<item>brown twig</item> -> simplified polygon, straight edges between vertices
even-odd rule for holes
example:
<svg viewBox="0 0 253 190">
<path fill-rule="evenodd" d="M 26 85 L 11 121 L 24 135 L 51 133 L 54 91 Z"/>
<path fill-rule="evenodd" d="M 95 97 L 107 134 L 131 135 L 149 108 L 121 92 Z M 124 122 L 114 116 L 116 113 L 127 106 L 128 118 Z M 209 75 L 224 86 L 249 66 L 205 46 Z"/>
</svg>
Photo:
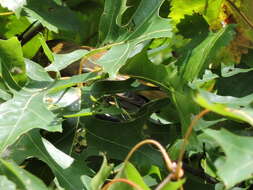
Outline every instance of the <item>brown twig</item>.
<svg viewBox="0 0 253 190">
<path fill-rule="evenodd" d="M 102 189 L 103 190 L 108 190 L 110 186 L 116 183 L 121 182 L 129 185 L 138 190 L 143 190 L 140 186 L 131 181 L 127 179 L 121 178 L 116 178 L 118 179 L 114 179 L 105 185 Z"/>
<path fill-rule="evenodd" d="M 184 137 L 182 145 L 180 150 L 179 157 L 177 162 L 178 166 L 177 164 L 176 175 L 176 179 L 179 179 L 180 177 L 180 175 L 179 174 L 182 169 L 182 162 L 188 140 L 192 132 L 193 128 L 199 119 L 203 117 L 203 116 L 209 112 L 210 111 L 206 109 L 202 111 L 197 115 L 196 115 L 190 124 L 186 133 Z"/>
<path fill-rule="evenodd" d="M 167 168 L 169 172 L 174 172 L 175 170 L 175 168 L 171 160 L 163 146 L 158 142 L 154 140 L 148 139 L 146 140 L 145 140 L 141 142 L 134 146 L 128 154 L 125 160 L 124 159 L 124 163 L 127 163 L 132 155 L 136 151 L 142 146 L 146 144 L 152 144 L 156 146 L 160 151 L 163 157 Z"/>
</svg>

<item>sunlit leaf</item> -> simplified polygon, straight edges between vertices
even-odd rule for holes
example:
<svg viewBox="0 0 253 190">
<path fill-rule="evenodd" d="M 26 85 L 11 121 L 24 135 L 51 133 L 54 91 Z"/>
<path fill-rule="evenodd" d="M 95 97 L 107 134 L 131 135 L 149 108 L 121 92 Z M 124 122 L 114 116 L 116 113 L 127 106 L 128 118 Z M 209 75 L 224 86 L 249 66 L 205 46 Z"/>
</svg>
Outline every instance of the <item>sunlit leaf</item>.
<svg viewBox="0 0 253 190">
<path fill-rule="evenodd" d="M 228 96 L 222 96 L 216 95 L 205 91 L 201 91 L 196 95 L 195 100 L 196 102 L 207 109 L 215 112 L 221 115 L 233 118 L 237 120 L 246 122 L 252 125 L 253 125 L 253 110 L 251 104 L 253 100 L 253 96 L 252 94 L 241 98 L 239 98 Z"/>
<path fill-rule="evenodd" d="M 130 163 L 127 163 L 122 166 L 122 170 L 119 172 L 115 178 L 115 179 L 119 178 L 123 178 L 128 179 L 128 180 L 133 182 L 139 186 L 144 190 L 150 190 L 150 189 L 145 183 L 142 178 L 142 177 L 136 168 Z M 110 190 L 115 190 L 119 189 L 124 190 L 131 190 L 134 188 L 130 186 L 130 185 L 119 182 L 111 186 Z"/>
<path fill-rule="evenodd" d="M 21 93 L 15 94 L 13 98 L 6 102 L 0 105 L 0 129 L 1 133 L 0 138 L 0 152 L 2 153 L 8 146 L 12 144 L 23 134 L 34 128 L 39 128 L 44 129 L 50 131 L 61 131 L 61 126 L 59 122 L 57 122 L 56 115 L 49 111 L 43 102 L 43 100 L 45 93 L 41 90 L 27 91 L 23 90 Z"/>
<path fill-rule="evenodd" d="M 109 73 L 110 77 L 115 78 L 116 75 L 121 66 L 123 66 L 126 61 L 139 43 L 153 38 L 166 37 L 172 37 L 172 28 L 169 19 L 164 19 L 159 16 L 159 9 L 164 0 L 150 0 L 149 3 L 145 3 L 145 0 L 142 0 L 138 8 L 131 19 L 129 20 L 127 25 L 122 26 L 122 15 L 127 8 L 126 4 L 126 0 L 109 0 L 105 2 L 105 8 L 100 24 L 100 39 L 102 44 L 115 43 L 115 44 L 97 63 L 103 67 L 105 71 Z"/>
<path fill-rule="evenodd" d="M 252 169 L 253 171 L 252 162 L 253 155 L 252 152 L 253 141 L 252 137 L 244 137 L 233 134 L 224 129 L 223 129 L 219 131 L 208 129 L 204 131 L 207 135 L 211 136 L 215 141 L 217 141 L 224 151 L 226 155 L 225 163 L 217 168 L 219 177 L 221 178 L 227 188 L 229 188 L 244 180 L 248 179 L 252 177 Z"/>
</svg>

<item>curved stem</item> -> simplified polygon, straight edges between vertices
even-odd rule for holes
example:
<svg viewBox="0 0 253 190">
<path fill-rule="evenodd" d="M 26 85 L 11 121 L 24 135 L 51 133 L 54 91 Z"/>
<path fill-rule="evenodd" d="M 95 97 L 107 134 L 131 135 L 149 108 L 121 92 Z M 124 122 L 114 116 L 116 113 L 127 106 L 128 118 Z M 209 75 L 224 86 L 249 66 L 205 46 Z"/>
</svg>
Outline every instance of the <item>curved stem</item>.
<svg viewBox="0 0 253 190">
<path fill-rule="evenodd" d="M 197 121 L 209 112 L 210 111 L 206 109 L 200 112 L 200 113 L 196 115 L 190 124 L 186 133 L 184 137 L 182 145 L 180 151 L 178 160 L 177 164 L 178 164 L 176 171 L 176 179 L 180 178 L 180 175 L 179 174 L 182 169 L 182 162 L 188 140 L 192 132 L 194 126 L 196 125 Z"/>
<path fill-rule="evenodd" d="M 123 178 L 117 178 L 119 179 L 115 179 L 106 184 L 102 189 L 103 190 L 108 190 L 110 186 L 116 183 L 121 182 L 129 185 L 138 190 L 143 190 L 141 187 L 133 182 Z"/>
<path fill-rule="evenodd" d="M 154 140 L 148 139 L 143 141 L 142 141 L 133 147 L 129 153 L 128 154 L 124 162 L 128 162 L 130 158 L 133 154 L 136 151 L 142 146 L 146 144 L 152 144 L 156 146 L 160 151 L 163 157 L 167 168 L 170 172 L 174 172 L 175 170 L 175 168 L 173 164 L 164 147 L 158 142 Z"/>
</svg>

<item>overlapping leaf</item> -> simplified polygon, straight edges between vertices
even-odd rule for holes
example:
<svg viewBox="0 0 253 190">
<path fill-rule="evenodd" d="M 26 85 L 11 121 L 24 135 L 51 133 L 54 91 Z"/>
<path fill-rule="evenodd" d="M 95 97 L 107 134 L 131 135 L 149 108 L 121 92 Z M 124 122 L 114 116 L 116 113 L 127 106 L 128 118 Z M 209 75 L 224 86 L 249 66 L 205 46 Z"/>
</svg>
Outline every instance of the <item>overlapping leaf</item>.
<svg viewBox="0 0 253 190">
<path fill-rule="evenodd" d="M 54 1 L 46 0 L 44 0 L 42 4 L 38 1 L 34 0 L 27 0 L 27 4 L 24 8 L 24 9 L 28 15 L 32 20 L 37 20 L 42 23 L 42 25 L 46 27 L 52 31 L 57 32 L 60 30 L 63 30 L 78 31 L 81 25 L 81 21 L 77 14 L 68 8 L 55 3 Z M 62 14 L 63 13 L 68 16 L 63 19 Z"/>
<path fill-rule="evenodd" d="M 238 98 L 230 96 L 222 96 L 216 95 L 205 91 L 201 91 L 196 95 L 195 100 L 196 102 L 207 109 L 208 109 L 224 116 L 225 116 L 249 123 L 249 124 L 253 125 L 253 109 L 251 104 L 253 100 L 253 96 L 252 94 L 241 98 Z"/>
<path fill-rule="evenodd" d="M 183 76 L 186 81 L 191 81 L 201 76 L 206 68 L 207 68 L 211 61 L 210 60 L 214 58 L 218 51 L 223 47 L 229 44 L 229 43 L 233 38 L 235 34 L 234 29 L 234 25 L 228 25 L 228 26 L 215 33 L 211 32 L 209 36 L 200 44 L 195 48 L 193 49 L 190 57 L 187 64 L 184 69 L 185 69 Z"/>
<path fill-rule="evenodd" d="M 32 189 L 41 190 L 48 190 L 48 189 L 44 183 L 39 179 L 28 172 L 26 170 L 22 169 L 16 165 L 0 159 L 0 175 L 6 175 L 8 178 L 9 179 L 16 184 L 17 188 L 21 190 L 28 190 Z M 8 187 L 11 189 L 9 190 L 13 189 L 13 185 L 8 184 L 10 185 L 8 186 L 2 187 L 5 189 Z"/>
<path fill-rule="evenodd" d="M 86 174 L 92 175 L 91 170 L 82 162 L 76 162 L 73 158 L 62 152 L 51 144 L 50 142 L 45 139 L 41 137 L 38 130 L 33 130 L 25 135 L 13 146 L 9 148 L 10 153 L 9 158 L 13 159 L 18 163 L 23 162 L 26 158 L 35 157 L 41 160 L 47 164 L 52 170 L 60 184 L 64 188 L 71 190 L 75 190 L 79 189 L 82 190 L 86 190 L 81 181 L 81 176 Z"/>
<path fill-rule="evenodd" d="M 227 188 L 233 187 L 233 186 L 242 181 L 248 179 L 252 177 L 253 165 L 252 163 L 253 155 L 252 151 L 253 141 L 252 137 L 244 137 L 233 134 L 224 129 L 219 131 L 208 129 L 204 131 L 204 132 L 211 137 L 216 141 L 217 141 L 224 151 L 226 155 L 225 163 L 221 165 L 217 168 L 219 177 L 221 178 Z"/>
<path fill-rule="evenodd" d="M 151 0 L 147 4 L 145 0 L 142 0 L 138 7 L 136 11 L 126 25 L 122 26 L 121 19 L 122 19 L 122 15 L 126 9 L 126 0 L 109 0 L 105 2 L 105 8 L 100 24 L 100 39 L 102 44 L 115 43 L 111 45 L 113 46 L 97 63 L 103 67 L 105 71 L 109 73 L 110 77 L 115 78 L 116 75 L 121 66 L 123 66 L 128 58 L 130 57 L 132 52 L 136 47 L 136 45 L 143 41 L 155 38 L 164 37 L 172 37 L 172 27 L 170 23 L 169 19 L 164 19 L 159 16 L 159 9 L 162 4 L 165 0 Z"/>
</svg>

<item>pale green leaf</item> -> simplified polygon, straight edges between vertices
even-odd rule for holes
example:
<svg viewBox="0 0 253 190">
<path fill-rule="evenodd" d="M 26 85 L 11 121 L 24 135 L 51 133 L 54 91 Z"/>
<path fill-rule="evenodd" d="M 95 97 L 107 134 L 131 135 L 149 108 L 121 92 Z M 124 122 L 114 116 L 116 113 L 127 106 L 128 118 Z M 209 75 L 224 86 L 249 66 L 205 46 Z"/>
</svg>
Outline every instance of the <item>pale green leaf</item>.
<svg viewBox="0 0 253 190">
<path fill-rule="evenodd" d="M 8 178 L 6 176 L 0 175 L 0 189 L 4 189 L 5 188 L 7 190 L 16 190 L 16 186 L 15 183 L 11 182 L 13 181 L 8 180 Z"/>
<path fill-rule="evenodd" d="M 208 129 L 204 131 L 205 133 L 216 141 L 217 141 L 224 151 L 226 155 L 225 163 L 221 165 L 217 168 L 219 177 L 221 178 L 227 188 L 230 188 L 242 181 L 248 179 L 252 178 L 253 166 L 252 162 L 253 158 L 252 148 L 253 144 L 253 140 L 252 137 L 245 137 L 239 136 L 227 131 L 227 130 L 223 129 L 219 131 Z"/>
<path fill-rule="evenodd" d="M 86 50 L 79 49 L 69 53 L 65 54 L 54 54 L 54 61 L 50 65 L 45 68 L 47 72 L 48 71 L 53 71 L 58 72 L 63 69 L 70 65 L 72 63 L 79 60 L 83 57 L 89 52 Z"/>
<path fill-rule="evenodd" d="M 241 98 L 238 98 L 230 96 L 222 96 L 216 95 L 205 91 L 201 91 L 196 95 L 195 100 L 198 104 L 207 109 L 217 113 L 221 115 L 236 119 L 237 120 L 246 122 L 252 125 L 253 125 L 253 109 L 251 105 L 251 103 L 253 100 L 253 96 L 252 94 Z"/>
<path fill-rule="evenodd" d="M 44 99 L 45 92 L 40 90 L 28 91 L 23 90 L 23 91 L 18 93 L 14 95 L 13 99 L 11 99 L 4 103 L 0 105 L 0 129 L 1 133 L 0 138 L 0 153 L 2 153 L 5 149 L 16 141 L 21 135 L 34 128 L 39 128 L 44 129 L 50 131 L 61 131 L 61 125 L 57 122 L 56 115 L 55 115 L 47 109 L 43 102 L 43 97 Z"/>
</svg>

